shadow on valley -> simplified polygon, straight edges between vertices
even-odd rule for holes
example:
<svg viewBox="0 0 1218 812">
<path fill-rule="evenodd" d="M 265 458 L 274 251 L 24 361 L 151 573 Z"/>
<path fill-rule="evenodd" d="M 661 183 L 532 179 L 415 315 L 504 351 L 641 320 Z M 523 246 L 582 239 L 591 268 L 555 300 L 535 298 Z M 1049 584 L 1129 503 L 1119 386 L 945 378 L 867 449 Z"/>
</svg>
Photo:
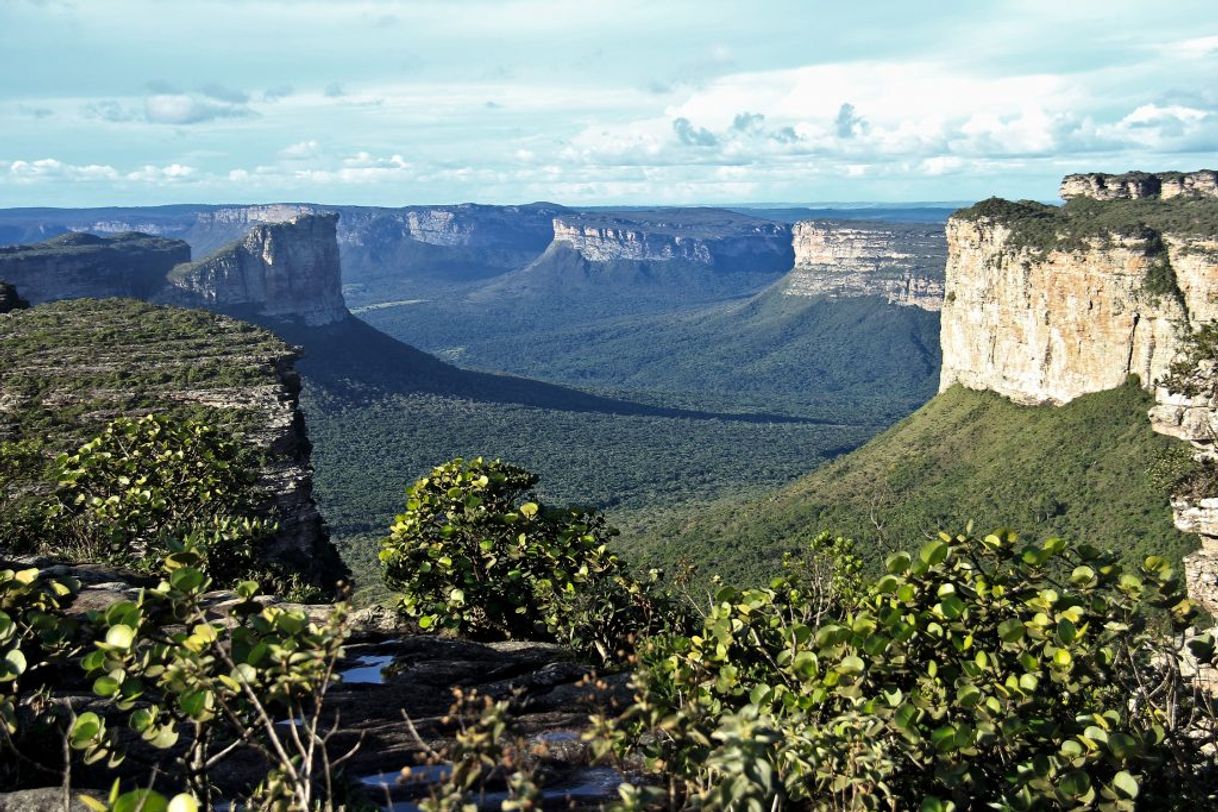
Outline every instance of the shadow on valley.
<svg viewBox="0 0 1218 812">
<path fill-rule="evenodd" d="M 304 351 L 299 367 L 309 382 L 349 401 L 367 401 L 390 395 L 429 394 L 497 404 L 509 404 L 564 411 L 706 420 L 724 420 L 757 423 L 793 423 L 813 425 L 856 425 L 848 421 L 763 413 L 733 413 L 662 407 L 597 395 L 572 388 L 523 377 L 467 370 L 454 366 L 382 332 L 351 315 L 333 324 L 317 326 L 262 320 L 266 326 Z"/>
</svg>

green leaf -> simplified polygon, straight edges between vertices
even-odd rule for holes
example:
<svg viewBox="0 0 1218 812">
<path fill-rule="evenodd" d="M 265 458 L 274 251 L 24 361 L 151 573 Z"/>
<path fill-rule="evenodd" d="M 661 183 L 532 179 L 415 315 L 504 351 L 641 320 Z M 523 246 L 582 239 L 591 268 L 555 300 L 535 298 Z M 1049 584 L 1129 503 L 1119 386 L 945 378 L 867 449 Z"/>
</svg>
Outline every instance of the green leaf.
<svg viewBox="0 0 1218 812">
<path fill-rule="evenodd" d="M 121 649 L 129 649 L 134 642 L 135 634 L 134 629 L 126 625 L 120 624 L 110 628 L 106 635 L 105 642 L 109 645 Z"/>
<path fill-rule="evenodd" d="M 936 566 L 944 561 L 948 555 L 949 549 L 948 545 L 942 541 L 938 540 L 932 540 L 922 547 L 919 553 L 919 558 L 927 565 L 931 567 Z"/>
<path fill-rule="evenodd" d="M 1114 776 L 1112 784 L 1124 797 L 1132 799 L 1137 798 L 1139 791 L 1139 784 L 1132 774 L 1126 771 L 1120 771 Z"/>
<path fill-rule="evenodd" d="M 998 627 L 999 638 L 1005 643 L 1015 643 L 1022 639 L 1025 633 L 1025 626 L 1023 622 L 1017 619 L 1012 618 L 1002 622 Z"/>
</svg>

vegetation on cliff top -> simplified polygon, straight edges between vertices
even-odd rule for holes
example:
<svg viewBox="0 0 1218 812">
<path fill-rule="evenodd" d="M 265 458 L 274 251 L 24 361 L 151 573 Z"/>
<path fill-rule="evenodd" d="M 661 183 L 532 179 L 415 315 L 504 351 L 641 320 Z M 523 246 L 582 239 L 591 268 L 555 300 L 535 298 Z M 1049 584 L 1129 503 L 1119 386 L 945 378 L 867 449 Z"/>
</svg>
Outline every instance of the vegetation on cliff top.
<svg viewBox="0 0 1218 812">
<path fill-rule="evenodd" d="M 1213 239 L 1218 233 L 1218 199 L 1207 197 L 1180 197 L 1165 200 L 1157 198 L 1105 201 L 1076 197 L 1057 207 L 1029 200 L 1013 202 L 999 198 L 990 198 L 952 214 L 955 219 L 974 221 L 984 219 L 995 221 L 1009 228 L 1013 245 L 1034 250 L 1073 250 L 1084 247 L 1092 240 L 1102 241 L 1114 236 L 1144 238 L 1153 244 L 1147 248 L 1153 253 L 1155 238 L 1167 234 L 1175 236 Z"/>
<path fill-rule="evenodd" d="M 7 400 L 0 412 L 0 439 L 39 439 L 55 452 L 71 451 L 101 429 L 112 417 L 158 411 L 205 418 L 209 423 L 236 429 L 256 429 L 265 418 L 251 409 L 237 408 L 243 398 L 235 390 L 280 384 L 277 366 L 294 352 L 287 344 L 261 328 L 203 311 L 158 306 L 127 299 L 89 300 L 57 301 L 0 318 L 0 383 Z"/>
</svg>

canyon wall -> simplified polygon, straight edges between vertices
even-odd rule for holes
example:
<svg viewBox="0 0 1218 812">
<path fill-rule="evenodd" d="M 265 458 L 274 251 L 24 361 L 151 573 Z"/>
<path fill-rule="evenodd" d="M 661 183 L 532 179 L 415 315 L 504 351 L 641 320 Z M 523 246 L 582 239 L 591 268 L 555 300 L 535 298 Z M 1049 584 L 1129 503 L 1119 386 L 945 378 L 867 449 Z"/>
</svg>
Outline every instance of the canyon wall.
<svg viewBox="0 0 1218 812">
<path fill-rule="evenodd" d="M 1218 318 L 1218 235 L 1207 237 L 1143 229 L 1140 233 L 1110 233 L 1045 247 L 1021 242 L 1018 223 L 968 211 L 952 216 L 947 225 L 948 260 L 941 332 L 943 359 L 941 391 L 958 382 L 973 389 L 990 389 L 1021 403 L 1065 403 L 1082 394 L 1113 388 L 1135 373 L 1147 387 L 1163 376 L 1179 350 L 1181 335 L 1192 326 Z"/>
<path fill-rule="evenodd" d="M 157 296 L 158 300 L 186 306 L 195 306 L 255 318 L 286 319 L 298 320 L 310 326 L 330 324 L 346 318 L 347 312 L 342 293 L 339 255 L 336 237 L 337 214 L 304 214 L 283 222 L 254 225 L 243 238 L 201 261 L 175 268 L 168 278 L 168 287 Z"/>
<path fill-rule="evenodd" d="M 174 266 L 190 259 L 190 247 L 182 241 L 126 232 L 109 238 L 86 234 L 66 234 L 36 245 L 0 247 L 0 278 L 16 286 L 31 303 L 36 304 L 59 299 L 88 297 L 97 298 L 115 296 L 147 298 L 161 288 L 167 275 Z"/>
<path fill-rule="evenodd" d="M 940 335 L 943 355 L 940 391 L 955 385 L 992 390 L 1023 404 L 1061 404 L 1085 394 L 1120 386 L 1132 373 L 1156 396 L 1149 416 L 1153 430 L 1191 443 L 1195 460 L 1218 464 L 1218 371 L 1213 360 L 1201 359 L 1185 392 L 1172 391 L 1159 384 L 1186 352 L 1189 335 L 1218 319 L 1218 203 L 1213 172 L 1068 176 L 1061 185 L 1067 205 L 1057 208 L 1026 202 L 986 201 L 952 216 L 947 225 L 948 262 Z M 1218 494 L 1191 491 L 1174 495 L 1171 503 L 1177 529 L 1200 536 L 1202 548 L 1185 558 L 1185 573 L 1192 598 L 1218 616 Z"/>
<path fill-rule="evenodd" d="M 1061 183 L 1059 193 L 1063 199 L 1087 198 L 1104 201 L 1127 199 L 1170 199 L 1178 197 L 1218 197 L 1218 172 L 1211 170 L 1202 170 L 1195 172 L 1169 172 L 1159 173 L 1131 172 L 1120 174 L 1088 173 L 1067 175 Z"/>
<path fill-rule="evenodd" d="M 941 230 L 934 227 L 889 225 L 878 223 L 839 223 L 804 221 L 793 225 L 794 268 L 781 287 L 784 294 L 798 296 L 823 296 L 828 298 L 883 297 L 888 303 L 936 311 L 941 308 L 944 294 L 944 267 L 946 248 Z"/>
<path fill-rule="evenodd" d="M 574 251 L 587 261 L 600 263 L 621 261 L 658 263 L 679 262 L 727 271 L 773 273 L 789 270 L 793 259 L 790 228 L 784 225 L 714 210 L 685 209 L 613 213 L 585 213 L 556 217 L 553 221 L 553 244 Z"/>
</svg>

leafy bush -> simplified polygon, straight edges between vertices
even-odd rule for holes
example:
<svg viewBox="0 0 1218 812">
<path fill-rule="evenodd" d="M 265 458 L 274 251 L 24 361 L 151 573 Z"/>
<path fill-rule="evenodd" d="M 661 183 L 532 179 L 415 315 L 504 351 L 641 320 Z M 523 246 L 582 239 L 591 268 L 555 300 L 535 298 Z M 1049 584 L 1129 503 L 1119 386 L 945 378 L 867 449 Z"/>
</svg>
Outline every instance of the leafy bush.
<svg viewBox="0 0 1218 812">
<path fill-rule="evenodd" d="M 314 798 L 328 800 L 330 771 L 338 765 L 327 754 L 328 736 L 318 726 L 318 715 L 329 687 L 336 681 L 335 666 L 344 649 L 346 604 L 337 604 L 326 624 L 311 623 L 304 613 L 258 603 L 258 584 L 246 581 L 237 586 L 238 601 L 226 621 L 207 618 L 203 596 L 211 587 L 197 554 L 187 551 L 170 555 L 164 562 L 165 578 L 156 589 L 143 591 L 136 601 L 119 601 L 89 616 L 99 638 L 81 662 L 95 694 L 126 715 L 128 728 L 154 748 L 173 751 L 174 778 L 211 809 L 210 770 L 222 759 L 255 751 L 268 763 L 267 777 L 255 794 L 267 808 L 310 809 Z M 69 744 L 90 762 L 105 758 L 115 765 L 124 757 L 102 715 L 87 712 L 75 720 Z M 281 716 L 296 720 L 293 731 L 280 733 L 275 720 Z"/>
<path fill-rule="evenodd" d="M 0 530 L 5 531 L 10 550 L 42 551 L 75 559 L 100 561 L 155 570 L 163 556 L 187 548 L 201 557 L 201 566 L 221 584 L 233 584 L 257 566 L 257 544 L 274 530 L 274 525 L 255 516 L 259 494 L 246 449 L 210 425 L 194 420 L 181 420 L 155 414 L 135 419 L 120 416 L 74 454 L 62 454 L 48 464 L 39 445 L 28 442 L 0 444 L 0 484 L 5 490 Z"/>
<path fill-rule="evenodd" d="M 640 583 L 606 546 L 615 533 L 598 513 L 577 509 L 547 509 L 529 497 L 538 477 L 521 468 L 499 461 L 469 460 L 457 459 L 438 467 L 408 490 L 406 511 L 397 517 L 381 547 L 380 557 L 388 585 L 403 591 L 400 607 L 424 629 L 447 629 L 462 635 L 489 639 L 521 637 L 557 640 L 608 659 L 637 636 L 659 629 L 671 609 L 653 588 L 659 573 Z"/>
<path fill-rule="evenodd" d="M 55 722 L 55 710 L 47 700 L 45 676 L 74 652 L 77 624 L 62 616 L 61 610 L 80 587 L 73 579 L 46 579 L 35 569 L 2 569 L 0 573 L 0 751 L 5 754 L 0 772 L 0 784 L 15 781 L 27 765 L 36 770 L 47 770 L 37 759 L 35 750 L 26 739 L 36 728 Z"/>
<path fill-rule="evenodd" d="M 1002 809 L 1061 808 L 1132 809 L 1140 794 L 1164 805 L 1213 804 L 1215 760 L 1203 750 L 1213 730 L 1189 728 L 1190 711 L 1206 703 L 1177 667 L 1180 642 L 1149 623 L 1153 607 L 1179 632 L 1194 614 L 1165 560 L 1151 557 L 1138 570 L 1127 570 L 1098 550 L 1054 540 L 1022 545 L 1010 531 L 983 537 L 941 535 L 913 555 L 901 552 L 888 558 L 887 572 L 818 626 L 807 623 L 807 594 L 782 577 L 763 589 L 721 589 L 697 635 L 659 639 L 642 651 L 638 701 L 620 722 L 600 725 L 622 747 L 639 748 L 654 772 L 677 777 L 678 801 L 703 808 L 763 808 L 789 803 L 817 808 L 976 808 L 984 803 Z M 1213 642 L 1203 637 L 1191 643 L 1203 660 L 1213 659 Z"/>
</svg>

